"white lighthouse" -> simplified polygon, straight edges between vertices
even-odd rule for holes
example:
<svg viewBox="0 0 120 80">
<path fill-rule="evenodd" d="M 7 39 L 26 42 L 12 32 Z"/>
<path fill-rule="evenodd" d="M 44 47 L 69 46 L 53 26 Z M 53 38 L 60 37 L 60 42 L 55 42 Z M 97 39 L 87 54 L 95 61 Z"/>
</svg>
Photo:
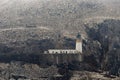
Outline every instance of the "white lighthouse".
<svg viewBox="0 0 120 80">
<path fill-rule="evenodd" d="M 80 33 L 79 32 L 76 38 L 76 51 L 79 51 L 77 52 L 82 53 L 82 38 Z"/>
</svg>

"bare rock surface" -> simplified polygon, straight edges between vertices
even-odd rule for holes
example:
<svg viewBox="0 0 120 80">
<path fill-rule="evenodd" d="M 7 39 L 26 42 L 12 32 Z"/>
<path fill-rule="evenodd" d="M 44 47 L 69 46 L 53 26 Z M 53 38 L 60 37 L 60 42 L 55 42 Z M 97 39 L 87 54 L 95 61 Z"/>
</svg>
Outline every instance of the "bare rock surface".
<svg viewBox="0 0 120 80">
<path fill-rule="evenodd" d="M 53 66 L 51 66 L 47 68 L 41 68 L 39 65 L 35 64 L 23 64 L 20 62 L 10 62 L 12 63 L 8 64 L 1 63 L 0 66 L 2 66 L 0 70 L 1 72 L 0 73 L 0 77 L 1 79 L 0 80 L 33 80 L 31 79 L 40 80 L 49 80 L 53 75 L 57 74 L 57 69 L 58 71 L 57 67 Z"/>
<path fill-rule="evenodd" d="M 113 77 L 115 78 L 106 77 L 102 74 L 104 73 L 93 72 L 85 71 L 75 71 L 74 70 L 73 75 L 70 80 L 120 80 L 120 77 Z"/>
</svg>

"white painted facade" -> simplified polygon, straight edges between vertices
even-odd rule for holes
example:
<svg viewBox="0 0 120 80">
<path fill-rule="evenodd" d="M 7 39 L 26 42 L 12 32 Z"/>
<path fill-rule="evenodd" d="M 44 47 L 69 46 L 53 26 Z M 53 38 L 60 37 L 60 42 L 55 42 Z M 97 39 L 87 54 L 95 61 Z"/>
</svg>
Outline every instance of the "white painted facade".
<svg viewBox="0 0 120 80">
<path fill-rule="evenodd" d="M 56 49 L 49 49 L 48 52 L 50 54 L 63 54 L 61 53 L 66 54 L 75 54 L 80 53 L 76 50 L 68 50 Z"/>
<path fill-rule="evenodd" d="M 82 42 L 81 41 L 77 42 L 76 40 L 76 50 L 81 53 L 82 53 Z"/>
</svg>

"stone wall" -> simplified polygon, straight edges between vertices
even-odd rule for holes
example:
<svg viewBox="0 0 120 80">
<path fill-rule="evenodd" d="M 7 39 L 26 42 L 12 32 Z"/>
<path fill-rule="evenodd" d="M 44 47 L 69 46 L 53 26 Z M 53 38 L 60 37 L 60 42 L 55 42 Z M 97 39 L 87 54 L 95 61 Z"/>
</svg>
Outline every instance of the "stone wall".
<svg viewBox="0 0 120 80">
<path fill-rule="evenodd" d="M 42 54 L 40 60 L 40 62 L 42 62 L 54 64 L 59 64 L 66 63 L 70 63 L 74 61 L 80 61 L 78 62 L 82 61 L 82 55 L 80 54 Z"/>
</svg>

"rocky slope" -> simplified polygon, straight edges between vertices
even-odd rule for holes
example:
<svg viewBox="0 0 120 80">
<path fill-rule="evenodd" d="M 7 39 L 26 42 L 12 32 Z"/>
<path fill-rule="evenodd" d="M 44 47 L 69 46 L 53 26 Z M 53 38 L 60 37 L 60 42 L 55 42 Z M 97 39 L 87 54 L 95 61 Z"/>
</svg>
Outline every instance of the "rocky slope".
<svg viewBox="0 0 120 80">
<path fill-rule="evenodd" d="M 44 50 L 46 50 L 52 48 L 58 48 L 73 49 L 75 46 L 75 38 L 76 34 L 80 31 L 82 33 L 83 41 L 83 51 L 85 54 L 85 58 L 84 63 L 87 64 L 87 67 L 83 66 L 86 70 L 90 69 L 94 70 L 98 70 L 100 69 L 104 71 L 108 71 L 107 75 L 114 75 L 119 76 L 120 70 L 120 25 L 120 16 L 120 9 L 119 11 L 120 5 L 120 1 L 118 0 L 85 0 L 45 0 L 12 0 L 13 1 L 7 0 L 0 0 L 1 1 L 0 6 L 0 62 L 10 62 L 16 60 L 30 63 L 34 63 L 38 64 L 39 62 L 39 54 L 42 54 Z M 81 66 L 77 64 L 77 65 L 78 70 Z M 94 68 L 96 69 L 91 69 Z M 39 72 L 34 72 L 37 73 Z"/>
<path fill-rule="evenodd" d="M 95 27 L 90 29 L 90 32 L 88 32 L 90 37 L 93 40 L 91 41 L 96 41 L 96 43 L 101 47 L 94 47 L 95 49 L 91 49 L 93 50 L 92 54 L 93 52 L 95 57 L 96 54 L 96 59 L 98 59 L 98 54 L 99 56 L 99 62 L 101 63 L 101 67 L 105 70 L 109 70 L 110 72 L 110 74 L 119 74 L 120 66 L 120 62 L 119 58 L 120 59 L 119 55 L 120 55 L 119 53 L 120 49 L 120 28 L 119 23 L 120 21 L 118 20 L 105 20 L 104 22 L 100 24 Z M 96 50 L 95 50 L 96 48 L 98 49 Z"/>
<path fill-rule="evenodd" d="M 58 68 L 54 66 L 53 66 L 46 68 L 41 68 L 39 65 L 35 64 L 25 64 L 22 62 L 12 62 L 10 63 L 5 63 L 7 64 L 3 63 L 0 63 L 0 71 L 1 71 L 0 75 L 0 79 L 3 80 L 34 80 L 32 79 L 39 80 L 49 80 L 55 75 L 58 73 Z"/>
<path fill-rule="evenodd" d="M 94 0 L 88 1 L 90 0 L 56 0 L 46 0 L 48 1 L 41 0 L 37 1 L 39 0 L 15 0 L 9 1 L 11 0 L 4 0 L 6 1 L 1 1 L 0 6 L 1 6 L 0 11 L 0 24 L 1 28 L 10 28 L 22 26 L 25 27 L 27 23 L 27 25 L 35 25 L 52 28 L 60 30 L 66 29 L 71 30 L 75 30 L 79 29 L 84 30 L 84 24 L 94 22 L 98 22 L 98 23 L 105 19 L 114 19 L 119 18 L 120 14 L 119 16 L 120 11 L 119 10 L 120 6 L 119 5 L 120 1 L 116 0 L 114 1 L 112 0 L 108 2 L 109 1 Z"/>
<path fill-rule="evenodd" d="M 1 29 L 0 32 L 0 37 L 1 35 L 0 39 L 0 43 L 4 43 L 15 42 L 25 41 L 29 39 L 39 40 L 46 39 L 52 38 L 50 39 L 54 38 L 55 32 L 53 32 L 52 28 L 51 30 L 47 28 L 39 27 L 32 28 L 28 28 L 18 27 L 20 28 L 15 28 L 5 29 Z"/>
</svg>

